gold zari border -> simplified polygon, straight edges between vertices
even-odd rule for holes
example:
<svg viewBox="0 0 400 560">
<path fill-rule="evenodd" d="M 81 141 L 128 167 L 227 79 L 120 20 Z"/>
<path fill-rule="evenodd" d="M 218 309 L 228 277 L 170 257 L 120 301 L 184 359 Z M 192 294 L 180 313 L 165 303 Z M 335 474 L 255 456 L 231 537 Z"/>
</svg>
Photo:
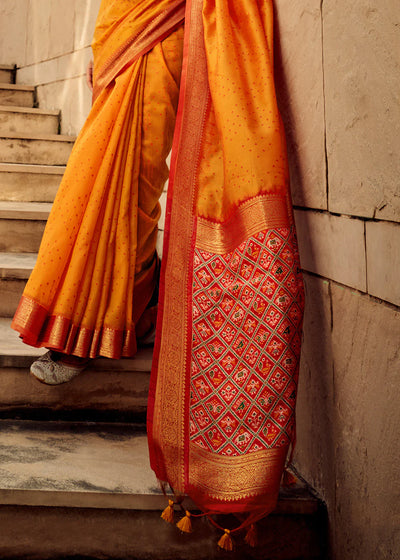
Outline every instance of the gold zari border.
<svg viewBox="0 0 400 560">
<path fill-rule="evenodd" d="M 254 452 L 246 455 L 233 457 L 218 455 L 201 448 L 196 444 L 190 443 L 189 460 L 190 480 L 192 485 L 205 492 L 207 496 L 222 501 L 233 501 L 266 494 L 274 494 L 279 487 L 288 448 L 287 446 Z"/>
<path fill-rule="evenodd" d="M 288 227 L 290 224 L 290 215 L 288 211 L 286 196 L 278 195 L 264 194 L 251 199 L 243 203 L 223 222 L 217 223 L 202 217 L 198 217 L 197 222 L 196 248 L 205 251 L 216 254 L 224 254 L 232 251 L 248 238 L 263 230 L 281 227 Z"/>
</svg>

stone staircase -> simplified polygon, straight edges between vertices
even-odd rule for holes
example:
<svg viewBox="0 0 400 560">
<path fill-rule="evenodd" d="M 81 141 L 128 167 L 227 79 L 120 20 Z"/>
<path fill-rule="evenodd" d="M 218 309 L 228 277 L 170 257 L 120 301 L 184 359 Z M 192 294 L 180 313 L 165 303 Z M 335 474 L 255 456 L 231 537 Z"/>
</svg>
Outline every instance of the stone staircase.
<svg viewBox="0 0 400 560">
<path fill-rule="evenodd" d="M 195 521 L 193 535 L 182 535 L 177 528 L 158 519 L 166 502 L 149 467 L 145 429 L 146 405 L 152 354 L 151 348 L 142 349 L 134 359 L 110 360 L 96 359 L 86 372 L 68 384 L 55 387 L 42 385 L 29 375 L 29 365 L 43 350 L 25 346 L 10 328 L 11 319 L 34 263 L 46 220 L 75 138 L 59 135 L 59 112 L 35 108 L 35 87 L 15 85 L 15 67 L 0 65 L 0 390 L 0 558 L 49 559 L 73 558 L 154 559 L 161 560 L 184 559 L 203 560 L 216 558 L 282 560 L 314 560 L 326 558 L 326 522 L 324 505 L 303 481 L 288 489 L 282 489 L 276 511 L 259 525 L 259 547 L 252 549 L 238 541 L 234 553 L 223 553 L 216 545 L 219 535 L 204 519 Z"/>
</svg>

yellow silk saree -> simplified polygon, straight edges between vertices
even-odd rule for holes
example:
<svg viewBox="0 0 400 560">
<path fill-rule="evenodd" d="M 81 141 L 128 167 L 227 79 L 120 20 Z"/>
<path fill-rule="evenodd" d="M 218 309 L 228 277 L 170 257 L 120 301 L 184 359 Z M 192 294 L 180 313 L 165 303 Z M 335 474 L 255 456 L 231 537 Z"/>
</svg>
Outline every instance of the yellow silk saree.
<svg viewBox="0 0 400 560">
<path fill-rule="evenodd" d="M 271 0 L 116 1 L 103 0 L 95 32 L 94 106 L 71 158 L 44 237 L 38 263 L 28 284 L 13 324 L 27 343 L 49 347 L 81 356 L 130 356 L 136 352 L 136 325 L 152 295 L 155 273 L 155 228 L 159 213 L 157 202 L 165 177 L 165 158 L 173 138 L 156 335 L 148 410 L 148 435 L 151 465 L 159 480 L 169 483 L 178 501 L 187 493 L 205 514 L 232 513 L 245 516 L 238 530 L 274 510 L 288 451 L 295 441 L 295 410 L 303 303 L 303 292 L 291 206 L 284 132 L 276 101 L 273 68 L 273 9 Z M 185 20 L 182 73 L 181 54 L 183 16 Z M 152 140 L 162 137 L 158 149 Z M 149 82 L 159 80 L 150 90 Z"/>
<path fill-rule="evenodd" d="M 168 0 L 156 1 L 102 0 L 93 42 L 94 60 L 94 74 L 93 107 L 73 149 L 44 233 L 36 265 L 27 285 L 12 324 L 27 344 L 46 347 L 69 354 L 93 358 L 100 355 L 111 358 L 135 355 L 137 328 L 155 289 L 158 263 L 155 254 L 157 226 L 160 215 L 159 198 L 168 175 L 168 169 L 165 161 L 171 147 L 179 90 L 182 56 L 184 2 Z"/>
</svg>

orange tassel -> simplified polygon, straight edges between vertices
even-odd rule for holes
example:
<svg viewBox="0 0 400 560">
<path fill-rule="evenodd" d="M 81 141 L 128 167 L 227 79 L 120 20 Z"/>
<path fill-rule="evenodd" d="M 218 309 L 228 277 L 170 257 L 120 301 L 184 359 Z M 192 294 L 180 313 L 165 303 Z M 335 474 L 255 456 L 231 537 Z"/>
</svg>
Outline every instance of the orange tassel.
<svg viewBox="0 0 400 560">
<path fill-rule="evenodd" d="M 169 500 L 169 504 L 163 512 L 162 511 L 161 518 L 164 520 L 169 523 L 173 523 L 174 521 L 174 503 L 170 498 Z"/>
<path fill-rule="evenodd" d="M 189 511 L 185 511 L 185 517 L 182 518 L 177 524 L 177 526 L 182 532 L 187 533 L 191 533 L 192 531 L 192 527 L 191 518 L 190 520 L 191 515 Z"/>
<path fill-rule="evenodd" d="M 255 524 L 251 524 L 248 528 L 247 533 L 245 538 L 245 542 L 251 547 L 256 547 L 258 542 L 257 535 L 257 528 Z"/>
<path fill-rule="evenodd" d="M 218 542 L 218 546 L 224 550 L 228 551 L 232 551 L 233 549 L 233 543 L 232 538 L 228 529 L 225 529 L 225 533 L 224 534 Z"/>
<path fill-rule="evenodd" d="M 285 469 L 284 472 L 283 476 L 283 480 L 282 485 L 285 487 L 289 487 L 294 485 L 297 484 L 297 478 L 287 469 Z"/>
</svg>

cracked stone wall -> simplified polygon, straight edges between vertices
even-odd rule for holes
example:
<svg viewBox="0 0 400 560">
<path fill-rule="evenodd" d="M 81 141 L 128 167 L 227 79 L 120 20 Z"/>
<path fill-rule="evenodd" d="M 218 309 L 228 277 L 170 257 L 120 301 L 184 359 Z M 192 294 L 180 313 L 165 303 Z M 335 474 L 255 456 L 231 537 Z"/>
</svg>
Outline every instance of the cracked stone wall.
<svg viewBox="0 0 400 560">
<path fill-rule="evenodd" d="M 280 105 L 286 126 L 291 164 L 292 190 L 307 297 L 297 415 L 298 433 L 295 461 L 297 468 L 328 503 L 332 559 L 337 560 L 393 560 L 400 557 L 400 477 L 398 435 L 400 420 L 399 406 L 400 340 L 400 106 L 399 101 L 400 71 L 400 6 L 397 0 L 348 2 L 344 0 L 306 0 L 296 3 L 286 0 L 276 0 L 277 24 L 277 81 Z"/>
</svg>

